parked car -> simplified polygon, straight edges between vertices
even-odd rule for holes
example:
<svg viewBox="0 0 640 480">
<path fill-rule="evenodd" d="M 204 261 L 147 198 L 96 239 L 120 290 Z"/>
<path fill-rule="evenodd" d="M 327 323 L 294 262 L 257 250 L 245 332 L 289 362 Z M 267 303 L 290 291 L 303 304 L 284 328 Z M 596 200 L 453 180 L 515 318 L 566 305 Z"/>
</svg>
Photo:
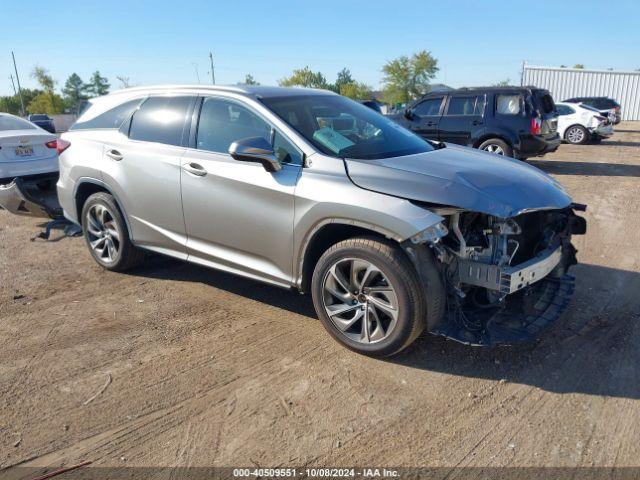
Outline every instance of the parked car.
<svg viewBox="0 0 640 480">
<path fill-rule="evenodd" d="M 55 126 L 52 119 L 48 115 L 44 114 L 32 114 L 27 117 L 30 122 L 47 131 L 51 133 L 56 133 Z"/>
<path fill-rule="evenodd" d="M 96 99 L 69 132 L 62 134 L 58 196 L 67 218 L 81 224 L 89 251 L 97 263 L 108 270 L 124 271 L 142 262 L 145 249 L 294 290 L 311 293 L 316 312 L 331 336 L 351 349 L 369 355 L 391 355 L 407 347 L 424 329 L 466 343 L 486 345 L 524 341 L 558 318 L 571 295 L 573 279 L 566 272 L 576 261 L 571 235 L 584 233 L 586 221 L 574 212 L 580 209 L 555 179 L 528 164 L 457 146 L 428 142 L 359 103 L 321 90 L 251 86 L 137 87 Z"/>
<path fill-rule="evenodd" d="M 575 97 L 563 101 L 563 103 L 568 103 L 583 104 L 597 109 L 602 115 L 606 117 L 615 125 L 620 123 L 621 119 L 621 105 L 616 101 L 607 97 Z"/>
<path fill-rule="evenodd" d="M 382 110 L 380 104 L 375 100 L 363 100 L 365 101 L 361 101 L 361 103 L 369 108 L 370 108 L 378 113 L 382 113 Z"/>
<path fill-rule="evenodd" d="M 453 143 L 521 159 L 542 155 L 556 150 L 561 142 L 556 130 L 557 122 L 554 102 L 548 91 L 532 87 L 483 87 L 481 88 L 465 88 L 446 92 L 430 93 L 415 102 L 401 114 L 391 116 L 396 122 L 427 139 Z"/>
<path fill-rule="evenodd" d="M 0 113 L 0 183 L 6 183 L 17 177 L 52 174 L 58 172 L 58 158 L 56 150 L 56 136 L 49 133 L 30 122 L 19 117 L 5 113 Z"/>
<path fill-rule="evenodd" d="M 598 110 L 583 104 L 561 103 L 556 103 L 556 109 L 558 116 L 558 132 L 561 137 L 569 143 L 576 144 L 583 144 L 591 141 L 597 143 L 601 141 L 601 139 L 610 137 L 613 133 L 613 126 L 607 117 L 602 116 Z"/>
</svg>

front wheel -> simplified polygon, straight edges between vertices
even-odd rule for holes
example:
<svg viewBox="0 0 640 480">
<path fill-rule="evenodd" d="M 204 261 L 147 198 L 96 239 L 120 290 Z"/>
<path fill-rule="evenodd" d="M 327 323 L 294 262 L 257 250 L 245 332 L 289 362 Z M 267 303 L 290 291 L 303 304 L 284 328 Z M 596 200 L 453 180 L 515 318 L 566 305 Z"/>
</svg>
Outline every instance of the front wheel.
<svg viewBox="0 0 640 480">
<path fill-rule="evenodd" d="M 511 157 L 513 157 L 513 148 L 504 141 L 498 138 L 493 138 L 485 141 L 478 147 L 481 150 L 500 155 Z"/>
<path fill-rule="evenodd" d="M 314 268 L 311 288 L 314 305 L 318 316 L 329 333 L 342 344 L 359 353 L 375 356 L 387 356 L 395 354 L 410 344 L 424 330 L 426 323 L 423 293 L 417 272 L 404 253 L 399 247 L 383 240 L 371 237 L 358 237 L 340 242 L 324 253 Z"/>
</svg>

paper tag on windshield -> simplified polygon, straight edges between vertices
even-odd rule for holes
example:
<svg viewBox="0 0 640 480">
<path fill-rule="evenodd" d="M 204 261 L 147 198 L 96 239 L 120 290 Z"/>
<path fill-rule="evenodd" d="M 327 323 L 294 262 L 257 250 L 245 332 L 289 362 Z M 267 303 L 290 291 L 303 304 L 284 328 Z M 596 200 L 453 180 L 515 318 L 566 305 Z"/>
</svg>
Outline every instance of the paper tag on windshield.
<svg viewBox="0 0 640 480">
<path fill-rule="evenodd" d="M 344 136 L 329 127 L 325 127 L 314 132 L 313 138 L 332 151 L 333 153 L 338 154 L 342 150 L 355 144 Z"/>
</svg>

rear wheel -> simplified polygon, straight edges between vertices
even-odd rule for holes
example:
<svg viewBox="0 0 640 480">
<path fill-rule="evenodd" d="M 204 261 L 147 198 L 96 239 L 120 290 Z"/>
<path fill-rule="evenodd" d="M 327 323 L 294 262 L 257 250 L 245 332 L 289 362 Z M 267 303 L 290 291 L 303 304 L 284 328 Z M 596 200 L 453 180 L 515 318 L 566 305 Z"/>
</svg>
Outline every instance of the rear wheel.
<svg viewBox="0 0 640 480">
<path fill-rule="evenodd" d="M 325 252 L 319 260 L 314 270 L 311 289 L 316 312 L 327 330 L 337 341 L 357 352 L 375 356 L 388 356 L 398 352 L 410 344 L 424 330 L 426 323 L 426 314 L 422 288 L 417 272 L 404 253 L 398 246 L 373 237 L 358 237 L 340 242 Z"/>
<path fill-rule="evenodd" d="M 583 126 L 579 125 L 573 125 L 566 130 L 565 135 L 565 139 L 568 143 L 575 144 L 582 144 L 586 143 L 589 139 L 589 135 L 587 131 Z"/>
<path fill-rule="evenodd" d="M 494 138 L 484 141 L 478 148 L 481 150 L 500 155 L 508 156 L 509 157 L 513 157 L 513 148 L 504 141 L 498 138 Z"/>
<path fill-rule="evenodd" d="M 84 237 L 91 254 L 96 262 L 106 269 L 114 271 L 124 271 L 137 265 L 143 260 L 144 254 L 131 243 L 125 221 L 115 201 L 111 195 L 104 192 L 92 194 L 86 201 L 82 210 L 82 225 Z"/>
</svg>

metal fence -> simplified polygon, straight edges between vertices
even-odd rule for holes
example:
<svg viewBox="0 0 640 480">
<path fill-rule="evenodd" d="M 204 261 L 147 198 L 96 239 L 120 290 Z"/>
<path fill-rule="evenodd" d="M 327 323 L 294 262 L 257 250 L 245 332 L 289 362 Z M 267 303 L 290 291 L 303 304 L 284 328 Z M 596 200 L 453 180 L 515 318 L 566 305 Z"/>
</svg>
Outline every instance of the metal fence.
<svg viewBox="0 0 640 480">
<path fill-rule="evenodd" d="M 561 101 L 572 97 L 583 96 L 605 96 L 615 99 L 621 106 L 622 120 L 640 120 L 640 72 L 634 71 L 623 71 L 595 70 L 553 67 L 533 66 L 524 64 L 521 84 L 535 86 L 548 89 L 553 96 L 555 101 Z"/>
</svg>

